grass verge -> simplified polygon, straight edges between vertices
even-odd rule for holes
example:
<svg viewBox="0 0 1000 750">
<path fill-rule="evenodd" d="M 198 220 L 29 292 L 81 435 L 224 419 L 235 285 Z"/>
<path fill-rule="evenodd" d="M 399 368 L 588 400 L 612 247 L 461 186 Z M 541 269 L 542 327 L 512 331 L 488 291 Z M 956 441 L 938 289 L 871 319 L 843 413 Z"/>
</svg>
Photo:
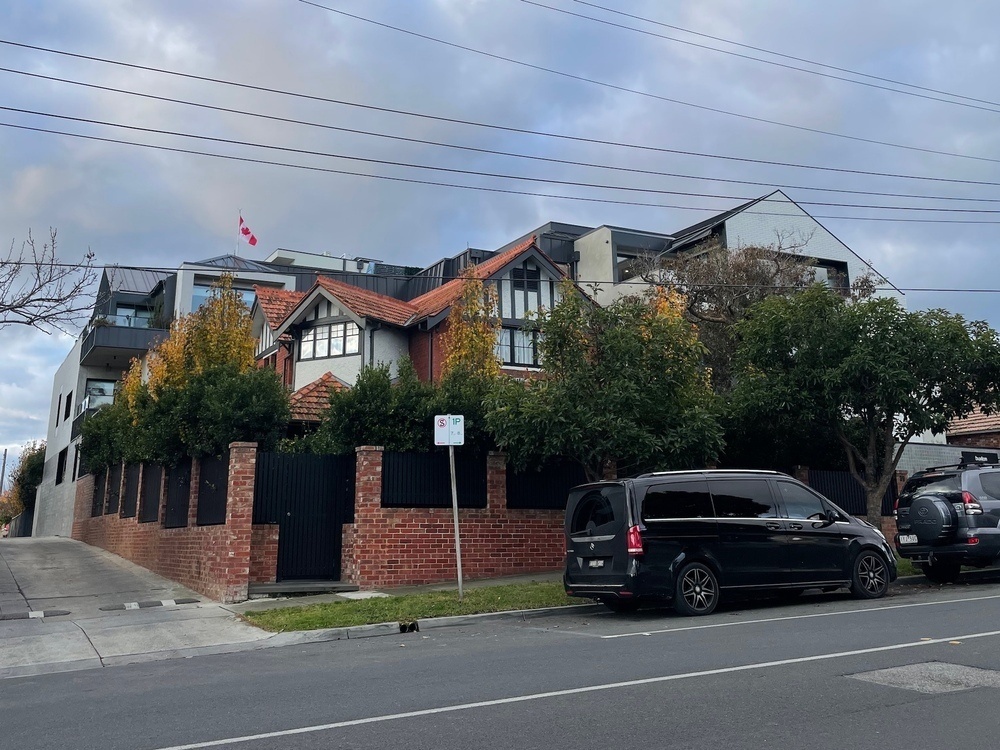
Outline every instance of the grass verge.
<svg viewBox="0 0 1000 750">
<path fill-rule="evenodd" d="M 354 626 L 386 622 L 408 622 L 422 618 L 487 613 L 493 612 L 563 606 L 582 603 L 580 599 L 566 596 L 561 583 L 530 583 L 523 584 L 479 587 L 467 590 L 463 600 L 459 601 L 456 591 L 446 591 L 400 596 L 318 604 L 245 613 L 246 620 L 259 627 L 272 632 L 278 632 Z"/>
<path fill-rule="evenodd" d="M 922 570 L 915 565 L 912 561 L 897 556 L 897 572 L 899 576 L 922 575 Z"/>
</svg>

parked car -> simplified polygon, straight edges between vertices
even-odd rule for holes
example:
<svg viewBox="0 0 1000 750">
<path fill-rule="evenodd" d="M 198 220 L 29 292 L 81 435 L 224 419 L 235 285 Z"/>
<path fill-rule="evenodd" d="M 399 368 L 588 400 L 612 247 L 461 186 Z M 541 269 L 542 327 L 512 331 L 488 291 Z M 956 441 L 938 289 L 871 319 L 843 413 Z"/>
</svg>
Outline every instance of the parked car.
<svg viewBox="0 0 1000 750">
<path fill-rule="evenodd" d="M 895 556 L 882 533 L 864 521 L 850 516 L 824 497 L 793 478 L 777 472 L 709 470 L 652 473 L 632 479 L 599 482 L 574 488 L 568 496 L 565 527 L 567 552 L 564 586 L 568 595 L 598 599 L 615 612 L 635 609 L 643 599 L 671 600 L 676 611 L 686 615 L 710 615 L 727 592 L 771 590 L 796 595 L 809 588 L 832 590 L 848 586 L 857 598 L 881 598 L 896 575 Z"/>
<path fill-rule="evenodd" d="M 926 577 L 937 584 L 956 581 L 962 566 L 986 567 L 997 564 L 1000 555 L 1000 464 L 960 464 L 950 466 L 934 467 L 914 474 L 906 483 L 896 503 L 897 533 L 895 543 L 900 556 L 920 564 Z"/>
</svg>

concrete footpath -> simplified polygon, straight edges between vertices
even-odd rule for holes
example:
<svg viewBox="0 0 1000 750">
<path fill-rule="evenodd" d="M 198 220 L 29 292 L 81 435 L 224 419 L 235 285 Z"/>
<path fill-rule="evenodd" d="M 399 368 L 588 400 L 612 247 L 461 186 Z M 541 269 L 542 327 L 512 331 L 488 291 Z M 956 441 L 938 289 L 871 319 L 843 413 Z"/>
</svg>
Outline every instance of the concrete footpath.
<svg viewBox="0 0 1000 750">
<path fill-rule="evenodd" d="M 0 678 L 90 668 L 249 647 L 270 635 L 243 622 L 232 612 L 205 597 L 102 550 L 71 540 L 58 538 L 0 540 Z"/>
</svg>

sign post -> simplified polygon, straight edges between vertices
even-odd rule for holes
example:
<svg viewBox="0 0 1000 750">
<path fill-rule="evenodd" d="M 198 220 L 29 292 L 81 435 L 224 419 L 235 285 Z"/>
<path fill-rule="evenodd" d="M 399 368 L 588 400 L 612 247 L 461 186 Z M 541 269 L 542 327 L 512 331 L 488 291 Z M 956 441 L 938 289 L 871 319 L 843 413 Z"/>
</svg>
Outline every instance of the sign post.
<svg viewBox="0 0 1000 750">
<path fill-rule="evenodd" d="M 455 548 L 457 567 L 458 588 L 459 600 L 462 600 L 464 595 L 458 508 L 456 471 L 454 449 L 455 445 L 464 445 L 464 415 L 436 415 L 434 419 L 434 427 L 435 445 L 442 446 L 446 444 L 449 448 L 449 453 Z"/>
</svg>

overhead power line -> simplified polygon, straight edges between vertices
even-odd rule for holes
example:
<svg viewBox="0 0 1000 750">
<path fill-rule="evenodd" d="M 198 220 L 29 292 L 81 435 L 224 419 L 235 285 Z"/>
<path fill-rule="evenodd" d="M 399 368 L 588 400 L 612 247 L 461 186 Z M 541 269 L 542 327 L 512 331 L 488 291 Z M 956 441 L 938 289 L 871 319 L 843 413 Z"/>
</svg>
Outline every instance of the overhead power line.
<svg viewBox="0 0 1000 750">
<path fill-rule="evenodd" d="M 50 81 L 207 110 L 321 129 L 476 153 L 508 157 L 541 162 L 598 169 L 653 176 L 773 188 L 883 197 L 959 202 L 1000 203 L 1000 198 L 981 198 L 858 190 L 842 188 L 832 188 L 705 176 L 645 169 L 566 159 L 477 147 L 335 125 L 245 110 L 96 84 L 65 78 L 4 67 L 0 67 L 0 71 Z"/>
<path fill-rule="evenodd" d="M 711 213 L 720 213 L 720 208 L 714 208 L 577 196 L 531 192 L 502 188 L 468 185 L 412 178 L 364 173 L 340 169 L 275 161 L 123 140 L 4 122 L 0 122 L 0 126 L 27 131 L 45 133 L 99 142 L 111 143 L 162 151 L 202 156 L 240 162 L 276 166 L 325 173 L 359 177 L 405 183 L 505 194 L 595 203 L 697 211 Z M 824 215 L 813 215 L 813 218 L 903 223 L 958 224 L 1000 224 L 999 220 L 980 220 L 964 219 L 956 220 L 909 218 Z M 747 210 L 743 213 L 759 215 L 787 216 L 788 213 Z"/>
<path fill-rule="evenodd" d="M 67 57 L 198 81 L 218 84 L 236 88 L 343 106 L 428 120 L 562 140 L 580 143 L 636 150 L 644 152 L 677 155 L 742 163 L 855 175 L 977 186 L 1000 187 L 1000 182 L 874 171 L 789 162 L 693 151 L 562 134 L 404 110 L 367 104 L 210 77 L 39 46 L 0 38 L 0 44 Z M 46 78 L 40 74 L 26 73 L 12 69 L 3 69 L 10 72 Z M 79 84 L 91 86 L 96 84 Z"/>
<path fill-rule="evenodd" d="M 917 146 L 896 143 L 804 126 L 747 114 L 665 96 L 540 65 L 475 48 L 330 7 L 310 0 L 298 0 L 303 4 L 399 33 L 504 62 L 569 79 L 621 92 L 728 116 L 835 138 L 910 151 L 991 163 L 1000 163 L 1000 159 L 946 151 Z"/>
<path fill-rule="evenodd" d="M 853 79 L 845 76 L 828 73 L 790 64 L 724 49 L 647 30 L 572 11 L 532 0 L 520 0 L 525 4 L 569 16 L 628 31 L 664 40 L 760 63 L 852 84 L 903 95 L 997 114 L 1000 114 L 1000 103 L 990 107 L 965 101 L 957 101 L 944 97 L 957 95 L 948 93 L 943 96 L 938 96 L 895 88 L 891 86 Z M 639 19 L 638 16 L 588 3 L 583 4 L 627 17 Z M 648 23 L 657 23 L 646 19 L 641 19 Z"/>
<path fill-rule="evenodd" d="M 746 202 L 760 197 L 712 194 L 622 185 L 613 185 L 543 177 L 536 177 L 428 164 L 418 164 L 387 159 L 379 159 L 344 153 L 335 153 L 183 132 L 52 113 L 0 105 L 0 110 L 153 134 L 276 151 L 307 156 L 315 156 L 360 162 L 370 164 L 447 173 L 460 175 L 592 189 Z M 890 211 L 914 211 L 953 214 L 1000 214 L 1000 209 L 987 209 L 899 206 L 811 201 L 796 201 L 799 205 Z"/>
<path fill-rule="evenodd" d="M 572 0 L 579 4 L 662 27 L 679 31 L 699 37 L 721 42 L 741 48 L 763 53 L 790 60 L 817 66 L 844 73 L 927 92 L 992 106 L 1000 107 L 1000 102 L 977 98 L 952 92 L 919 85 L 895 79 L 863 72 L 788 54 L 774 50 L 752 45 L 697 31 L 687 28 L 632 14 L 584 0 Z"/>
</svg>

